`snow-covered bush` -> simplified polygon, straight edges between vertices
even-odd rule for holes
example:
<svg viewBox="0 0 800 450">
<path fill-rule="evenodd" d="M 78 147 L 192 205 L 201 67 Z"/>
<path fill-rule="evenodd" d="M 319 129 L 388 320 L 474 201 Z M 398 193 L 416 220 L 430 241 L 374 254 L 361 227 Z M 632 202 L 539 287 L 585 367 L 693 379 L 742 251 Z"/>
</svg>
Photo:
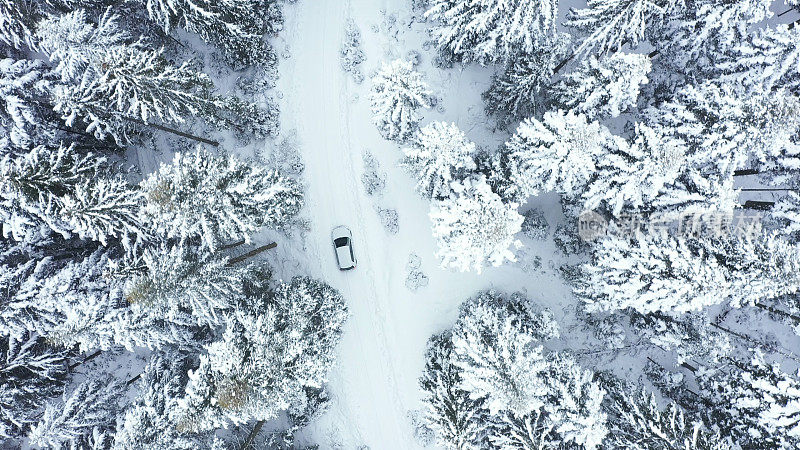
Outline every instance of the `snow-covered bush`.
<svg viewBox="0 0 800 450">
<path fill-rule="evenodd" d="M 372 80 L 370 99 L 374 123 L 383 137 L 391 140 L 404 141 L 410 138 L 416 131 L 421 118 L 418 113 L 419 108 L 430 109 L 432 93 L 423 79 L 422 74 L 414 70 L 411 63 L 401 60 L 396 60 L 388 64 L 384 64 Z"/>
<path fill-rule="evenodd" d="M 345 27 L 345 37 L 340 50 L 340 56 L 342 69 L 353 77 L 354 81 L 359 84 L 364 81 L 364 76 L 359 66 L 366 60 L 363 50 L 361 48 L 361 33 L 355 22 L 351 19 L 347 23 Z"/>
<path fill-rule="evenodd" d="M 371 196 L 374 195 L 382 195 L 386 185 L 386 174 L 381 171 L 379 162 L 371 152 L 365 151 L 362 156 L 364 168 L 364 172 L 361 179 L 367 194 Z"/>
<path fill-rule="evenodd" d="M 543 240 L 548 236 L 549 226 L 543 212 L 540 208 L 531 208 L 522 214 L 524 218 L 521 229 L 524 235 L 531 239 L 538 240 Z"/>
<path fill-rule="evenodd" d="M 434 23 L 431 32 L 441 53 L 453 55 L 457 60 L 465 62 L 478 62 L 482 64 L 489 64 L 519 53 L 535 54 L 537 49 L 548 47 L 555 36 L 557 9 L 557 1 L 551 0 L 542 1 L 536 0 L 432 0 L 425 16 Z"/>
<path fill-rule="evenodd" d="M 636 105 L 640 90 L 640 86 L 648 82 L 647 76 L 651 69 L 650 59 L 645 55 L 621 52 L 599 59 L 593 55 L 583 61 L 578 69 L 565 75 L 563 79 L 554 87 L 553 97 L 559 107 L 586 115 L 590 121 L 607 117 L 615 117 Z"/>
<path fill-rule="evenodd" d="M 420 288 L 428 285 L 429 279 L 422 270 L 421 265 L 421 258 L 416 254 L 413 253 L 409 255 L 409 259 L 406 265 L 406 272 L 407 274 L 405 284 L 408 289 L 415 291 Z"/>
<path fill-rule="evenodd" d="M 377 212 L 382 225 L 386 231 L 390 234 L 397 234 L 399 230 L 399 217 L 398 213 L 396 209 L 386 208 L 382 208 L 378 207 Z"/>
<path fill-rule="evenodd" d="M 201 148 L 189 155 L 176 154 L 172 164 L 164 164 L 141 183 L 145 204 L 142 212 L 154 231 L 169 239 L 176 239 L 184 243 L 196 238 L 204 248 L 212 249 L 228 240 L 244 239 L 249 242 L 251 234 L 263 226 L 280 228 L 298 213 L 303 203 L 303 195 L 299 183 L 272 170 L 247 164 L 233 157 L 216 156 Z"/>
<path fill-rule="evenodd" d="M 462 182 L 453 184 L 453 192 L 449 198 L 435 201 L 432 205 L 430 213 L 432 224 L 433 234 L 437 241 L 439 249 L 437 253 L 443 267 L 455 268 L 461 271 L 475 270 L 480 273 L 483 267 L 488 264 L 499 267 L 503 262 L 515 260 L 512 249 L 521 245 L 514 235 L 519 232 L 524 219 L 516 210 L 516 205 L 503 203 L 500 197 L 491 190 L 483 177 L 466 179 Z"/>
<path fill-rule="evenodd" d="M 454 123 L 434 122 L 420 129 L 409 146 L 403 148 L 404 157 L 400 164 L 418 180 L 416 186 L 417 191 L 426 198 L 441 199 L 447 198 L 452 191 L 452 184 L 459 182 L 468 176 L 476 167 L 473 157 L 476 147 Z"/>
</svg>

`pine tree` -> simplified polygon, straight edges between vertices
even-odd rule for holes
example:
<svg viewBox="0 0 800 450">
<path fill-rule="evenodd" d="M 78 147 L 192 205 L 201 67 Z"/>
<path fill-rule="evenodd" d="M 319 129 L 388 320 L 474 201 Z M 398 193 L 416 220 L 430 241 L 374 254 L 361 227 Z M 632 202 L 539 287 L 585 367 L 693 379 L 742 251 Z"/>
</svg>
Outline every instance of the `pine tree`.
<svg viewBox="0 0 800 450">
<path fill-rule="evenodd" d="M 199 256 L 179 247 L 146 250 L 141 261 L 147 269 L 146 273 L 132 278 L 129 282 L 126 291 L 126 299 L 129 304 L 135 304 L 143 309 L 150 309 L 153 315 L 169 319 L 175 317 L 180 317 L 187 313 L 191 314 L 199 325 L 219 326 L 222 322 L 223 314 L 230 311 L 241 298 L 241 285 L 244 278 L 253 274 L 246 268 L 230 267 L 227 259 L 211 256 Z"/>
<path fill-rule="evenodd" d="M 78 444 L 87 439 L 98 429 L 107 429 L 113 427 L 119 406 L 118 404 L 124 392 L 124 384 L 109 377 L 89 378 L 74 389 L 69 395 L 65 394 L 61 402 L 52 402 L 47 404 L 43 415 L 37 424 L 31 431 L 28 437 L 33 444 L 41 446 L 59 447 L 66 443 Z"/>
<path fill-rule="evenodd" d="M 604 445 L 608 448 L 623 448 L 637 450 L 681 449 L 686 450 L 728 450 L 733 448 L 717 434 L 704 428 L 701 422 L 688 417 L 675 403 L 668 403 L 665 408 L 661 408 L 654 394 L 636 388 L 608 375 L 602 384 L 608 393 L 605 407 L 610 416 L 608 437 Z"/>
<path fill-rule="evenodd" d="M 434 122 L 419 130 L 410 146 L 403 148 L 404 157 L 400 164 L 418 180 L 416 188 L 421 195 L 427 198 L 441 199 L 449 197 L 451 190 L 451 184 L 464 179 L 476 168 L 473 157 L 476 147 L 456 125 L 443 122 Z"/>
<path fill-rule="evenodd" d="M 7 232 L 19 240 L 28 233 L 30 229 L 45 227 L 67 239 L 73 234 L 85 239 L 95 240 L 105 245 L 112 239 L 121 241 L 125 247 L 129 248 L 146 235 L 138 220 L 139 198 L 135 188 L 118 175 L 114 174 L 113 169 L 104 158 L 91 154 L 80 155 L 74 146 L 51 149 L 40 145 L 25 155 L 14 157 L 7 155 L 0 163 L 0 202 L 4 207 L 0 217 Z"/>
<path fill-rule="evenodd" d="M 690 238 L 649 233 L 644 233 L 635 238 L 610 236 L 594 247 L 591 262 L 583 266 L 584 281 L 575 290 L 591 311 L 632 308 L 642 313 L 661 311 L 686 312 L 727 301 L 736 307 L 766 298 L 773 298 L 797 291 L 800 286 L 795 275 L 799 263 L 795 247 L 773 236 L 763 236 L 752 240 L 737 236 L 723 239 L 710 237 Z"/>
<path fill-rule="evenodd" d="M 692 360 L 702 361 L 712 364 L 718 364 L 734 350 L 730 335 L 721 331 L 713 326 L 710 317 L 703 311 L 696 313 L 688 313 L 678 316 L 673 316 L 667 313 L 631 314 L 631 327 L 638 336 L 665 351 L 675 353 L 677 364 L 691 363 Z"/>
<path fill-rule="evenodd" d="M 679 3 L 669 10 L 658 26 L 649 28 L 649 41 L 655 48 L 659 56 L 654 61 L 656 68 L 651 74 L 656 78 L 656 84 L 663 82 L 678 86 L 689 84 L 698 84 L 704 80 L 714 79 L 723 74 L 723 66 L 729 62 L 734 48 L 747 40 L 753 25 L 759 23 L 772 16 L 770 0 L 745 0 L 733 2 L 721 2 L 714 0 L 695 0 L 685 3 Z M 688 76 L 693 81 L 687 84 Z"/>
<path fill-rule="evenodd" d="M 657 131 L 641 123 L 636 123 L 631 142 L 616 139 L 614 145 L 608 147 L 608 152 L 597 157 L 596 172 L 581 195 L 584 210 L 600 209 L 609 212 L 616 217 L 621 217 L 624 211 L 635 215 L 640 212 L 649 212 L 657 208 L 677 207 L 674 203 L 678 198 L 685 201 L 679 205 L 685 210 L 697 203 L 713 203 L 717 197 L 698 195 L 691 196 L 687 193 L 683 197 L 678 193 L 689 189 L 680 182 L 685 167 L 686 149 L 682 142 L 663 135 Z M 665 193 L 672 194 L 669 201 L 665 199 Z"/>
<path fill-rule="evenodd" d="M 53 109 L 60 114 L 67 125 L 72 126 L 78 118 L 85 123 L 88 131 L 101 140 L 110 134 L 119 144 L 129 140 L 128 134 L 139 122 L 148 123 L 153 121 L 181 123 L 194 116 L 211 110 L 207 104 L 215 102 L 211 92 L 213 84 L 208 76 L 198 70 L 195 63 L 187 61 L 177 67 L 166 60 L 163 49 L 151 50 L 138 41 L 128 43 L 129 38 L 119 27 L 119 18 L 108 11 L 100 17 L 97 25 L 89 23 L 84 11 L 76 11 L 42 21 L 36 34 L 44 51 L 63 80 L 52 90 Z"/>
<path fill-rule="evenodd" d="M 470 398 L 468 393 L 460 388 L 461 379 L 459 369 L 453 365 L 453 346 L 450 331 L 431 337 L 428 343 L 425 370 L 420 380 L 420 386 L 424 393 L 425 417 L 426 424 L 436 433 L 439 444 L 449 449 L 459 450 L 480 449 L 484 431 L 487 412 L 481 408 L 481 402 Z"/>
<path fill-rule="evenodd" d="M 372 87 L 370 95 L 370 101 L 374 123 L 383 137 L 390 140 L 405 141 L 411 138 L 416 131 L 421 118 L 418 113 L 419 108 L 430 109 L 432 104 L 433 94 L 423 79 L 422 74 L 414 70 L 411 62 L 397 59 L 389 64 L 384 64 L 372 80 Z"/>
<path fill-rule="evenodd" d="M 44 339 L 29 333 L 22 333 L 15 336 L 8 336 L 4 333 L 0 338 L 0 440 L 19 437 L 26 433 L 31 425 L 35 424 L 46 398 L 58 395 L 67 380 L 68 351 L 52 349 Z"/>
<path fill-rule="evenodd" d="M 267 280 L 251 279 L 251 286 L 245 286 L 245 295 L 251 300 L 250 307 L 237 309 L 227 320 L 228 325 L 221 339 L 207 346 L 207 354 L 201 356 L 199 367 L 190 373 L 191 383 L 187 389 L 187 396 L 179 401 L 179 429 L 187 431 L 202 431 L 215 429 L 230 422 L 238 424 L 253 420 L 269 420 L 296 403 L 305 401 L 304 389 L 322 387 L 333 359 L 333 349 L 339 339 L 346 316 L 346 308 L 340 293 L 323 283 L 309 278 L 295 277 L 291 283 L 278 286 L 273 294 L 268 291 Z"/>
<path fill-rule="evenodd" d="M 4 43 L 16 49 L 21 49 L 27 46 L 31 46 L 33 41 L 27 15 L 23 9 L 23 3 L 16 0 L 0 0 L 0 42 Z"/>
<path fill-rule="evenodd" d="M 176 239 L 182 243 L 197 240 L 203 248 L 214 250 L 220 243 L 230 240 L 244 239 L 249 243 L 250 235 L 262 227 L 280 228 L 286 225 L 299 211 L 303 203 L 302 189 L 296 181 L 282 176 L 276 171 L 247 164 L 233 157 L 216 156 L 201 148 L 195 152 L 185 155 L 178 152 L 170 165 L 164 164 L 140 184 L 145 202 L 142 211 L 146 222 L 151 224 L 152 230 L 167 239 Z"/>
<path fill-rule="evenodd" d="M 527 300 L 517 295 L 507 297 L 488 291 L 467 302 L 462 308 L 460 317 L 452 332 L 454 366 L 460 370 L 460 388 L 468 392 L 470 399 L 481 401 L 491 416 L 489 435 L 490 448 L 538 448 L 538 444 L 549 446 L 569 443 L 588 449 L 595 449 L 606 435 L 605 414 L 599 409 L 605 392 L 592 380 L 593 374 L 580 368 L 571 357 L 556 353 L 545 354 L 540 341 L 559 336 L 557 327 L 550 314 L 536 314 L 528 309 Z"/>
<path fill-rule="evenodd" d="M 551 80 L 558 65 L 570 52 L 570 39 L 568 34 L 558 33 L 548 45 L 535 49 L 535 53 L 523 53 L 509 57 L 502 72 L 492 78 L 491 87 L 482 94 L 486 111 L 496 117 L 500 126 L 504 127 L 519 119 L 531 117 L 540 112 L 540 108 L 546 101 L 552 84 Z"/>
<path fill-rule="evenodd" d="M 756 352 L 750 361 L 730 360 L 731 366 L 707 373 L 697 379 L 701 393 L 712 405 L 708 413 L 724 432 L 744 448 L 796 448 L 800 443 L 800 380 L 782 371 L 778 365 L 766 362 L 763 354 Z"/>
<path fill-rule="evenodd" d="M 585 114 L 588 120 L 594 120 L 617 116 L 629 109 L 635 107 L 640 93 L 640 85 L 646 84 L 651 67 L 650 59 L 645 55 L 619 52 L 600 59 L 593 55 L 582 61 L 580 67 L 564 76 L 562 80 L 554 87 L 553 97 L 560 108 L 578 113 Z"/>
<path fill-rule="evenodd" d="M 644 39 L 649 27 L 656 23 L 669 11 L 673 8 L 676 2 L 669 0 L 589 0 L 587 9 L 570 9 L 565 25 L 586 34 L 586 37 L 575 53 L 581 53 L 590 51 L 603 54 L 620 51 L 625 44 L 635 48 Z"/>
<path fill-rule="evenodd" d="M 568 197 L 578 196 L 595 174 L 598 159 L 619 144 L 620 138 L 616 138 L 603 126 L 596 122 L 587 121 L 585 116 L 568 112 L 556 111 L 546 113 L 541 121 L 531 118 L 521 124 L 514 135 L 501 150 L 494 174 L 490 180 L 500 180 L 505 186 L 500 189 L 502 198 L 514 201 L 524 201 L 528 196 L 547 191 L 556 191 Z"/>
<path fill-rule="evenodd" d="M 279 3 L 273 0 L 246 0 L 242 1 L 228 0 L 138 0 L 144 3 L 150 18 L 168 33 L 179 27 L 196 34 L 203 40 L 218 47 L 228 63 L 237 68 L 271 62 L 275 58 L 271 50 L 263 39 L 265 33 L 276 31 L 282 24 L 282 20 Z"/>
<path fill-rule="evenodd" d="M 12 153 L 19 153 L 30 148 L 36 144 L 45 142 L 54 134 L 47 119 L 41 113 L 34 97 L 41 97 L 45 96 L 50 84 L 49 76 L 46 72 L 44 65 L 40 61 L 28 60 L 17 60 L 10 58 L 0 59 L 0 130 L 0 156 Z"/>
<path fill-rule="evenodd" d="M 453 55 L 457 60 L 487 64 L 499 61 L 517 53 L 536 54 L 537 49 L 547 47 L 550 41 L 555 35 L 555 21 L 557 14 L 557 1 L 509 0 L 434 0 L 425 15 L 428 19 L 434 21 L 434 27 L 431 32 L 441 52 Z"/>
<path fill-rule="evenodd" d="M 773 28 L 769 27 L 755 31 L 733 48 L 728 62 L 722 65 L 721 69 L 727 74 L 724 78 L 733 78 L 745 85 L 753 86 L 768 92 L 777 88 L 785 87 L 796 93 L 800 88 L 800 78 L 797 74 L 800 63 L 800 53 L 794 44 L 800 35 L 800 28 L 786 25 L 780 25 Z"/>
<path fill-rule="evenodd" d="M 118 422 L 113 444 L 114 450 L 143 450 L 157 448 L 167 450 L 191 450 L 199 448 L 213 448 L 220 443 L 207 434 L 181 433 L 171 415 L 176 409 L 179 398 L 183 396 L 188 379 L 187 373 L 191 366 L 189 359 L 179 354 L 168 353 L 163 356 L 154 356 L 147 365 L 138 384 L 139 393 L 135 400 L 125 411 Z"/>
<path fill-rule="evenodd" d="M 443 267 L 455 268 L 461 271 L 474 270 L 480 272 L 487 263 L 497 267 L 507 260 L 514 261 L 512 249 L 521 245 L 513 236 L 520 231 L 523 218 L 516 210 L 516 204 L 504 204 L 499 196 L 493 192 L 483 177 L 466 179 L 452 185 L 453 191 L 450 198 L 437 201 L 431 206 L 430 216 L 432 223 L 433 235 L 437 240 L 439 249 L 437 253 Z"/>
</svg>

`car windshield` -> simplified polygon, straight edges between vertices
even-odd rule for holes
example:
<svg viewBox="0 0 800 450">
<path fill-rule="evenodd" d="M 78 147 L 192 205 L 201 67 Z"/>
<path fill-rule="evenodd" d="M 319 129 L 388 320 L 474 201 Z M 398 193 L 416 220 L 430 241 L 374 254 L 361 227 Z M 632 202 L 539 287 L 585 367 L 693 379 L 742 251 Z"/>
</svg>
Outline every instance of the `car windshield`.
<svg viewBox="0 0 800 450">
<path fill-rule="evenodd" d="M 346 246 L 348 242 L 348 238 L 344 237 L 342 237 L 334 240 L 334 245 L 337 247 L 341 247 Z"/>
</svg>

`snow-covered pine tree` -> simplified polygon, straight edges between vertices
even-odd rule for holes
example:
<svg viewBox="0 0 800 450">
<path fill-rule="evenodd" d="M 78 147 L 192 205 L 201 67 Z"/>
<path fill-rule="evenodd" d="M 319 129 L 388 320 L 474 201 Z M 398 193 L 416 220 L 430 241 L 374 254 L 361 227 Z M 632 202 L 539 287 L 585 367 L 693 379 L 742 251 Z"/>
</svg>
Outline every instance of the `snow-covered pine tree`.
<svg viewBox="0 0 800 450">
<path fill-rule="evenodd" d="M 768 92 L 777 88 L 787 88 L 795 93 L 800 92 L 800 76 L 798 72 L 800 65 L 800 52 L 794 44 L 800 37 L 800 28 L 787 25 L 779 25 L 774 27 L 760 28 L 749 34 L 748 38 L 738 43 L 732 50 L 727 63 L 722 64 L 720 68 L 725 73 L 722 77 L 726 79 L 733 79 L 738 82 Z"/>
<path fill-rule="evenodd" d="M 783 90 L 772 91 L 755 89 L 745 92 L 739 87 L 730 83 L 706 82 L 697 86 L 687 86 L 677 92 L 671 100 L 647 109 L 644 113 L 646 123 L 666 136 L 684 142 L 687 147 L 687 167 L 697 169 L 707 174 L 723 174 L 727 171 L 738 169 L 748 160 L 765 161 L 779 156 L 792 141 L 800 128 L 800 102 L 794 96 Z"/>
<path fill-rule="evenodd" d="M 46 257 L 38 260 L 32 259 L 16 266 L 0 266 L 14 276 L 0 280 L 5 297 L 0 306 L 0 329 L 5 334 L 21 334 L 27 332 L 35 332 L 54 344 L 67 348 L 79 346 L 85 351 L 92 348 L 109 348 L 116 339 L 108 316 L 122 303 L 122 285 L 106 278 L 111 255 L 100 248 L 84 258 L 73 257 L 72 261 L 60 261 L 52 257 Z"/>
<path fill-rule="evenodd" d="M 85 440 L 91 437 L 95 430 L 110 429 L 114 427 L 117 413 L 120 407 L 119 403 L 125 391 L 125 383 L 107 376 L 88 379 L 83 382 L 70 393 L 64 395 L 61 402 L 51 402 L 46 405 L 44 413 L 28 436 L 31 443 L 38 446 L 59 448 L 67 444 L 78 446 Z"/>
<path fill-rule="evenodd" d="M 145 203 L 142 209 L 145 222 L 151 224 L 152 230 L 167 239 L 175 239 L 181 242 L 197 240 L 203 248 L 213 250 L 221 243 L 230 240 L 245 239 L 248 243 L 251 234 L 263 226 L 278 228 L 285 226 L 299 211 L 303 203 L 303 192 L 297 181 L 280 175 L 277 171 L 245 163 L 234 157 L 217 156 L 199 147 L 196 152 L 185 154 L 178 153 L 171 164 L 164 164 L 141 183 Z"/>
<path fill-rule="evenodd" d="M 580 368 L 571 357 L 556 353 L 544 354 L 541 341 L 559 336 L 557 326 L 549 314 L 536 314 L 529 310 L 527 300 L 518 295 L 507 297 L 490 290 L 463 304 L 460 317 L 452 331 L 453 363 L 460 371 L 460 388 L 469 393 L 470 399 L 481 401 L 492 417 L 489 436 L 490 448 L 537 448 L 536 444 L 574 444 L 587 449 L 595 449 L 606 435 L 605 414 L 599 409 L 604 393 L 597 383 L 592 381 L 593 374 Z"/>
<path fill-rule="evenodd" d="M 693 0 L 692 2 L 678 3 L 668 10 L 657 27 L 651 27 L 648 31 L 650 44 L 654 46 L 659 55 L 653 62 L 655 66 L 652 73 L 657 85 L 683 86 L 689 84 L 700 84 L 704 80 L 714 79 L 723 74 L 723 66 L 728 63 L 734 47 L 746 41 L 753 25 L 763 21 L 771 16 L 770 7 L 772 0 L 744 0 L 732 2 L 720 2 L 716 0 Z M 666 89 L 670 95 L 675 89 Z M 690 83 L 687 77 L 692 77 Z"/>
<path fill-rule="evenodd" d="M 167 33 L 179 27 L 196 34 L 203 40 L 219 48 L 227 62 L 235 68 L 259 64 L 271 63 L 275 57 L 270 48 L 263 38 L 264 34 L 274 32 L 282 26 L 282 18 L 279 1 L 271 0 L 137 0 L 145 4 L 149 16 Z"/>
<path fill-rule="evenodd" d="M 782 371 L 779 365 L 768 363 L 763 354 L 756 352 L 749 361 L 730 359 L 730 365 L 704 374 L 697 379 L 701 394 L 712 405 L 708 412 L 709 418 L 727 435 L 744 448 L 771 448 L 784 449 L 797 448 L 800 443 L 800 380 Z"/>
<path fill-rule="evenodd" d="M 628 384 L 608 374 L 603 374 L 602 385 L 608 394 L 604 403 L 604 408 L 610 416 L 608 437 L 604 444 L 608 448 L 620 448 L 642 450 L 678 449 L 687 450 L 729 450 L 734 448 L 718 434 L 705 428 L 699 420 L 688 417 L 675 403 L 668 403 L 665 408 L 661 408 L 654 394 Z"/>
<path fill-rule="evenodd" d="M 17 0 L 0 0 L 0 41 L 16 49 L 21 49 L 32 45 L 33 41 L 31 35 L 30 22 L 29 24 L 30 17 L 24 8 L 25 4 Z"/>
<path fill-rule="evenodd" d="M 523 53 L 509 57 L 502 72 L 493 76 L 490 88 L 482 94 L 486 111 L 496 117 L 499 125 L 504 127 L 520 119 L 534 116 L 546 101 L 552 84 L 551 79 L 558 64 L 566 58 L 571 50 L 569 34 L 558 33 L 548 45 L 535 49 L 533 53 Z"/>
<path fill-rule="evenodd" d="M 113 444 L 114 450 L 144 450 L 155 449 L 174 450 L 217 449 L 220 443 L 209 434 L 184 433 L 179 430 L 171 415 L 176 411 L 178 401 L 184 394 L 188 378 L 187 373 L 191 368 L 191 361 L 183 355 L 171 353 L 153 356 L 144 370 L 142 377 L 138 384 L 139 393 L 134 401 L 123 413 L 118 422 Z"/>
<path fill-rule="evenodd" d="M 630 320 L 631 328 L 638 336 L 664 351 L 675 353 L 677 364 L 690 363 L 694 360 L 702 361 L 708 364 L 718 364 L 734 350 L 730 335 L 712 326 L 711 319 L 707 313 L 702 311 L 697 313 L 689 313 L 678 316 L 657 312 L 648 314 L 630 313 Z"/>
<path fill-rule="evenodd" d="M 634 238 L 610 236 L 594 245 L 591 262 L 582 266 L 584 282 L 575 287 L 575 291 L 590 311 L 632 308 L 644 314 L 659 311 L 683 313 L 726 301 L 736 307 L 766 298 L 773 298 L 797 291 L 800 286 L 797 274 L 800 263 L 795 246 L 773 236 L 763 236 L 750 239 L 740 236 L 721 238 L 704 237 L 694 238 L 646 232 Z"/>
<path fill-rule="evenodd" d="M 419 130 L 410 145 L 403 148 L 404 157 L 400 164 L 418 180 L 416 187 L 417 191 L 426 198 L 441 199 L 447 198 L 452 191 L 451 184 L 462 180 L 476 169 L 473 157 L 476 147 L 454 123 L 440 122 L 434 122 Z"/>
<path fill-rule="evenodd" d="M 433 0 L 424 16 L 435 23 L 431 32 L 441 52 L 464 62 L 476 62 L 487 65 L 504 59 L 518 53 L 537 54 L 537 49 L 547 47 L 555 34 L 558 4 L 556 0 Z"/>
<path fill-rule="evenodd" d="M 417 130 L 421 118 L 418 112 L 420 108 L 429 109 L 432 104 L 433 94 L 425 82 L 421 73 L 415 71 L 411 62 L 398 59 L 384 65 L 372 79 L 372 86 L 370 94 L 370 102 L 374 123 L 383 137 L 390 140 L 405 141 L 411 138 Z"/>
<path fill-rule="evenodd" d="M 546 113 L 541 121 L 534 118 L 528 119 L 521 124 L 512 138 L 501 149 L 490 181 L 506 201 L 521 202 L 529 196 L 545 191 L 556 191 L 568 197 L 578 196 L 595 174 L 598 159 L 620 145 L 621 138 L 614 137 L 607 128 L 596 122 L 587 121 L 585 116 L 571 112 L 552 111 Z"/>
<path fill-rule="evenodd" d="M 95 240 L 106 246 L 112 238 L 119 241 L 128 249 L 145 236 L 145 232 L 139 222 L 139 195 L 135 187 L 127 183 L 121 176 L 114 174 L 112 168 L 103 157 L 91 154 L 80 154 L 74 146 L 53 148 L 37 146 L 24 155 L 16 156 L 7 155 L 0 162 L 0 202 L 3 206 L 0 216 L 5 232 L 19 240 L 33 229 L 44 227 L 67 238 L 74 234 L 81 238 Z"/>
<path fill-rule="evenodd" d="M 503 203 L 502 199 L 492 191 L 483 176 L 470 178 L 452 184 L 453 192 L 449 198 L 436 201 L 432 204 L 430 214 L 433 234 L 437 241 L 439 247 L 437 254 L 443 267 L 449 267 L 464 271 L 474 270 L 480 272 L 487 263 L 497 267 L 507 260 L 511 261 L 515 259 L 512 249 L 522 245 L 513 236 L 520 231 L 523 218 L 516 210 L 516 205 Z"/>
<path fill-rule="evenodd" d="M 67 380 L 68 352 L 51 348 L 42 338 L 30 333 L 22 333 L 12 336 L 3 333 L 0 337 L 0 441 L 11 438 L 17 438 L 27 433 L 30 426 L 36 423 L 46 399 L 60 394 Z"/>
<path fill-rule="evenodd" d="M 425 405 L 425 423 L 435 432 L 440 445 L 453 450 L 479 450 L 483 441 L 488 417 L 479 400 L 470 399 L 468 392 L 460 388 L 461 379 L 460 370 L 453 363 L 453 347 L 450 330 L 429 338 L 425 361 L 425 369 L 419 383 L 424 394 L 423 401 Z"/>
<path fill-rule="evenodd" d="M 469 393 L 471 400 L 484 400 L 484 406 L 493 416 L 502 411 L 510 411 L 521 417 L 543 406 L 544 382 L 542 375 L 548 368 L 540 341 L 558 336 L 557 328 L 551 319 L 537 318 L 527 307 L 521 298 L 510 298 L 493 291 L 485 291 L 462 305 L 459 319 L 453 329 L 452 338 L 454 357 L 453 364 L 460 369 L 461 382 L 459 387 Z"/>
<path fill-rule="evenodd" d="M 679 199 L 684 201 L 680 205 L 685 211 L 701 202 L 704 207 L 716 201 L 716 197 L 705 196 L 696 194 L 680 196 L 676 191 L 681 192 L 688 189 L 680 183 L 680 177 L 685 168 L 685 147 L 681 141 L 663 135 L 657 131 L 641 123 L 636 123 L 631 142 L 615 138 L 615 144 L 608 147 L 608 152 L 598 155 L 596 163 L 596 171 L 588 185 L 581 194 L 584 210 L 603 210 L 619 218 L 624 211 L 634 214 L 653 211 L 657 205 L 662 208 L 669 206 L 676 207 L 675 202 Z M 668 201 L 662 197 L 665 192 L 671 194 Z M 721 207 L 725 204 L 719 201 Z"/>
<path fill-rule="evenodd" d="M 208 111 L 207 103 L 212 102 L 213 84 L 208 76 L 199 71 L 195 63 L 190 61 L 174 66 L 166 59 L 163 49 L 151 50 L 138 41 L 128 43 L 128 36 L 119 28 L 119 19 L 108 10 L 96 24 L 90 22 L 83 11 L 76 11 L 44 20 L 40 23 L 37 35 L 44 52 L 55 66 L 62 79 L 62 83 L 54 87 L 52 94 L 53 109 L 61 114 L 67 125 L 72 126 L 78 118 L 86 123 L 87 130 L 101 140 L 110 134 L 119 144 L 127 140 L 126 132 L 139 121 L 146 123 L 154 121 L 181 123 L 198 114 Z"/>
<path fill-rule="evenodd" d="M 665 14 L 672 9 L 677 2 L 670 0 L 589 0 L 586 9 L 570 9 L 565 25 L 585 34 L 585 38 L 575 53 L 579 54 L 584 52 L 611 53 L 621 50 L 624 45 L 635 47 L 644 40 L 648 28 L 658 23 Z"/>
<path fill-rule="evenodd" d="M 49 76 L 42 62 L 33 60 L 17 60 L 10 58 L 2 58 L 0 62 L 0 156 L 12 153 L 20 153 L 37 144 L 46 142 L 53 134 L 46 119 L 40 111 L 35 97 L 45 97 L 50 84 Z"/>
<path fill-rule="evenodd" d="M 162 248 L 146 250 L 141 261 L 147 269 L 146 273 L 132 278 L 128 283 L 125 297 L 130 307 L 151 310 L 147 313 L 170 320 L 189 314 L 194 317 L 198 325 L 218 326 L 222 323 L 223 315 L 234 307 L 237 302 L 241 300 L 241 285 L 244 278 L 252 274 L 245 268 L 228 266 L 227 258 L 199 255 L 182 247 Z"/>
<path fill-rule="evenodd" d="M 586 115 L 588 121 L 618 116 L 623 112 L 636 106 L 640 91 L 640 86 L 648 82 L 648 75 L 651 69 L 650 57 L 640 54 L 619 52 L 600 59 L 593 55 L 582 61 L 577 69 L 567 74 L 554 86 L 552 97 L 559 108 Z"/>
<path fill-rule="evenodd" d="M 297 402 L 306 402 L 304 388 L 320 388 L 325 381 L 334 357 L 333 349 L 339 339 L 347 313 L 343 298 L 336 290 L 321 282 L 309 278 L 295 277 L 290 284 L 280 284 L 273 293 L 269 291 L 268 280 L 251 279 L 244 289 L 250 305 L 234 311 L 227 321 L 228 325 L 221 339 L 207 346 L 207 354 L 201 356 L 199 367 L 188 375 L 191 380 L 185 397 L 179 401 L 178 428 L 185 431 L 207 431 L 232 423 L 239 424 L 254 420 L 270 420 Z"/>
</svg>

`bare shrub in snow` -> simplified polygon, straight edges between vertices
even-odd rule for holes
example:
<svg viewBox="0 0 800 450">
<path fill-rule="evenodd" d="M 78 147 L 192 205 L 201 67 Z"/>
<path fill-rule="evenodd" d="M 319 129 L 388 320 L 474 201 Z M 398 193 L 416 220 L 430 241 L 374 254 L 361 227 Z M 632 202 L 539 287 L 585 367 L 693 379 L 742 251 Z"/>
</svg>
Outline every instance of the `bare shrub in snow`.
<svg viewBox="0 0 800 450">
<path fill-rule="evenodd" d="M 381 223 L 387 232 L 391 234 L 396 234 L 399 230 L 399 217 L 398 212 L 394 209 L 385 209 L 378 207 L 377 210 Z"/>
<path fill-rule="evenodd" d="M 340 50 L 341 67 L 346 73 L 350 74 L 355 82 L 359 84 L 364 81 L 364 76 L 360 68 L 361 64 L 365 61 L 366 57 L 361 47 L 361 34 L 360 30 L 354 21 L 350 18 L 345 27 L 345 38 Z"/>
<path fill-rule="evenodd" d="M 543 212 L 540 208 L 531 208 L 523 213 L 524 219 L 521 228 L 524 235 L 531 239 L 538 240 L 543 240 L 548 236 L 549 226 Z"/>
<path fill-rule="evenodd" d="M 361 179 L 367 194 L 371 196 L 374 195 L 382 195 L 386 185 L 386 174 L 380 170 L 380 166 L 379 162 L 371 152 L 365 151 L 362 156 L 364 167 L 364 172 Z"/>
<path fill-rule="evenodd" d="M 408 289 L 415 291 L 421 287 L 427 286 L 429 281 L 428 277 L 424 273 L 421 269 L 421 259 L 417 254 L 413 253 L 409 255 L 409 259 L 406 265 L 406 269 L 407 275 L 405 284 Z"/>
</svg>

